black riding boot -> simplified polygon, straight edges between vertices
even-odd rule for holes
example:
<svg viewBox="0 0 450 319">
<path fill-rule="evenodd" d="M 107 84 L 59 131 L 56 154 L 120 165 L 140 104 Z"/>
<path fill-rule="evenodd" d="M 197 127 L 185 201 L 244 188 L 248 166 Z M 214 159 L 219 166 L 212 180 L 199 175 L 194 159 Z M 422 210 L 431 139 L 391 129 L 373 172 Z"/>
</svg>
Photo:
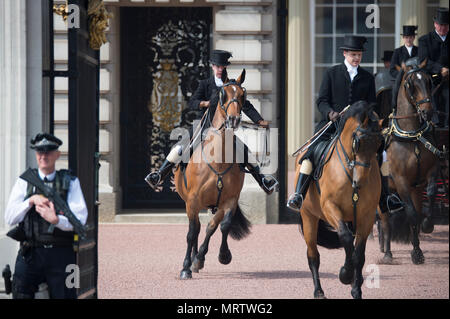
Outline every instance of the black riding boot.
<svg viewBox="0 0 450 319">
<path fill-rule="evenodd" d="M 299 176 L 296 187 L 296 190 L 294 194 L 288 199 L 287 206 L 288 207 L 294 210 L 299 210 L 302 206 L 305 197 L 308 190 L 310 181 L 311 179 L 311 175 L 301 173 Z"/>
<path fill-rule="evenodd" d="M 156 188 L 158 184 L 162 183 L 165 179 L 170 173 L 175 164 L 170 162 L 166 159 L 158 171 L 153 172 L 149 174 L 145 177 L 145 181 L 154 189 Z"/>
<path fill-rule="evenodd" d="M 251 163 L 247 163 L 246 167 L 258 183 L 263 190 L 269 195 L 273 192 L 278 182 L 275 178 L 269 175 L 265 175 L 260 173 L 260 169 L 259 166 L 250 164 Z"/>
</svg>

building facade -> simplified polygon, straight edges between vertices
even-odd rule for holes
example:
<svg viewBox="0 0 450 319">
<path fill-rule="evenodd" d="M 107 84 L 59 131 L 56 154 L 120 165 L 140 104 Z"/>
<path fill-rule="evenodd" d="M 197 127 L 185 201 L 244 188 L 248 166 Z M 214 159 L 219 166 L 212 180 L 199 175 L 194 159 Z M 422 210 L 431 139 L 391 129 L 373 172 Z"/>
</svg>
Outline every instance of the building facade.
<svg viewBox="0 0 450 319">
<path fill-rule="evenodd" d="M 195 116 L 186 106 L 199 80 L 210 75 L 208 56 L 211 49 L 224 49 L 233 52 L 228 74 L 235 79 L 245 67 L 247 74 L 245 84 L 250 101 L 274 129 L 268 133 L 242 129 L 238 134 L 248 140 L 250 148 L 264 160 L 268 158 L 277 166 L 270 171 L 282 181 L 281 190 L 267 197 L 251 177 L 247 176 L 240 201 L 242 209 L 254 223 L 276 223 L 288 221 L 293 214 L 286 211 L 284 203 L 294 189 L 294 160 L 290 155 L 310 137 L 319 118 L 315 102 L 324 70 L 344 60 L 338 49 L 345 34 L 365 35 L 369 40 L 362 66 L 374 73 L 383 67 L 381 59 L 384 50 L 392 50 L 401 44 L 401 29 L 403 24 L 417 24 L 419 36 L 433 29 L 432 17 L 438 5 L 448 7 L 448 1 L 432 0 L 294 0 L 286 1 L 266 0 L 104 0 L 107 10 L 111 15 L 106 35 L 108 42 L 100 48 L 100 129 L 99 214 L 100 222 L 186 222 L 182 203 L 174 194 L 169 180 L 160 192 L 153 192 L 142 180 L 152 167 L 158 167 L 173 144 L 169 134 L 176 127 L 188 127 Z M 10 191 L 17 177 L 28 166 L 35 166 L 34 154 L 28 148 L 30 138 L 39 131 L 48 130 L 51 122 L 48 106 L 47 81 L 42 76 L 49 53 L 44 47 L 49 35 L 43 31 L 48 21 L 48 0 L 1 0 L 0 5 L 0 146 L 3 151 L 0 155 L 0 264 L 13 264 L 18 245 L 5 236 L 8 228 L 4 223 L 4 212 Z M 57 77 L 55 84 L 54 133 L 64 141 L 58 168 L 66 168 L 68 164 L 68 80 Z M 60 15 L 54 14 L 54 56 L 56 69 L 66 70 L 68 60 L 67 27 Z M 365 22 L 371 11 L 367 9 L 373 3 L 380 9 L 380 28 L 368 28 Z M 55 5 L 63 5 L 66 1 L 55 1 Z M 276 144 L 281 138 L 286 143 Z M 206 211 L 201 218 L 208 218 Z"/>
</svg>

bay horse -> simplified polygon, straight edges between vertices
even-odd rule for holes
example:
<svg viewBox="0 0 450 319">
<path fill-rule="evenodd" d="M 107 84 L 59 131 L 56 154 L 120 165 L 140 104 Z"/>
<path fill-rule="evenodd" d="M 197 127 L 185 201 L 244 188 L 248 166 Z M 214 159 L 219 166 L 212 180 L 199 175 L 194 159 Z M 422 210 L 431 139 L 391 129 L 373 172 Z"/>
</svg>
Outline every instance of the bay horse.
<svg viewBox="0 0 450 319">
<path fill-rule="evenodd" d="M 422 196 L 428 181 L 433 180 L 433 174 L 436 172 L 439 158 L 443 158 L 447 155 L 435 147 L 436 143 L 434 136 L 431 118 L 434 111 L 432 106 L 431 95 L 432 81 L 430 76 L 424 69 L 427 63 L 426 59 L 418 65 L 410 65 L 402 64 L 403 76 L 397 100 L 397 108 L 394 114 L 390 116 L 388 129 L 386 133 L 387 143 L 386 150 L 389 169 L 389 188 L 395 190 L 404 204 L 404 210 L 391 214 L 387 211 L 381 211 L 381 233 L 380 250 L 385 253 L 383 259 L 384 263 L 392 263 L 391 240 L 402 242 L 411 242 L 413 249 L 410 254 L 413 264 L 422 264 L 425 260 L 420 244 L 419 237 L 421 222 L 423 231 L 431 232 L 430 225 L 431 221 L 422 214 Z"/>
<path fill-rule="evenodd" d="M 175 173 L 175 181 L 176 191 L 185 202 L 187 216 L 189 220 L 189 227 L 187 235 L 187 249 L 179 279 L 192 279 L 192 272 L 197 272 L 204 267 L 205 256 L 208 251 L 209 241 L 219 225 L 222 233 L 222 241 L 218 258 L 222 264 L 230 264 L 232 256 L 227 243 L 228 235 L 237 240 L 245 238 L 250 232 L 251 224 L 243 214 L 238 204 L 238 200 L 243 186 L 245 174 L 234 158 L 231 162 L 226 160 L 226 152 L 234 152 L 235 144 L 234 130 L 239 127 L 242 107 L 245 102 L 245 90 L 242 86 L 245 79 L 245 68 L 236 81 L 226 79 L 223 86 L 220 90 L 219 98 L 212 122 L 212 128 L 207 131 L 205 140 L 196 148 L 184 172 L 178 167 Z M 198 238 L 200 230 L 199 210 L 211 208 L 214 214 L 207 226 L 205 239 L 198 250 Z M 225 147 L 226 139 L 225 134 L 232 134 L 233 146 L 231 150 Z"/>
<path fill-rule="evenodd" d="M 300 222 L 304 239 L 307 245 L 307 255 L 309 267 L 313 277 L 315 298 L 325 298 L 319 279 L 320 256 L 317 245 L 332 249 L 345 248 L 345 262 L 339 273 L 339 279 L 344 284 L 352 284 L 351 296 L 357 299 L 362 297 L 361 287 L 363 282 L 362 271 L 365 260 L 365 253 L 366 241 L 372 230 L 375 220 L 375 214 L 381 191 L 381 181 L 379 167 L 376 157 L 377 151 L 381 144 L 381 134 L 378 117 L 371 107 L 364 101 L 359 101 L 354 104 L 344 113 L 335 136 L 331 142 L 332 146 L 326 153 L 324 163 L 320 164 L 322 171 L 321 177 L 310 185 L 304 202 L 300 210 Z M 305 150 L 296 157 L 296 179 L 300 176 L 301 160 Z"/>
</svg>

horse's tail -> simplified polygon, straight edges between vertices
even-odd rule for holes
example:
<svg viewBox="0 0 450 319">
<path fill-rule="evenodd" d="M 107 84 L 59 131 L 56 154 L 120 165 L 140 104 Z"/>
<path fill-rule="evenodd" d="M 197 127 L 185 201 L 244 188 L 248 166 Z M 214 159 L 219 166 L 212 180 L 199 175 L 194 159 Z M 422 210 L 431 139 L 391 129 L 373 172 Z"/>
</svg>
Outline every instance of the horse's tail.
<svg viewBox="0 0 450 319">
<path fill-rule="evenodd" d="M 251 223 L 244 215 L 239 206 L 240 205 L 237 205 L 236 210 L 232 218 L 230 231 L 229 234 L 233 239 L 237 240 L 241 240 L 248 236 L 250 233 Z"/>
<path fill-rule="evenodd" d="M 335 249 L 342 248 L 343 246 L 340 241 L 338 235 L 337 231 L 336 231 L 326 222 L 320 219 L 318 224 L 317 239 L 317 245 L 321 246 L 328 249 Z M 302 218 L 300 213 L 299 221 L 301 229 L 303 236 L 303 223 Z"/>
<path fill-rule="evenodd" d="M 407 214 L 403 208 L 402 210 L 392 214 L 389 217 L 389 225 L 391 237 L 391 240 L 396 242 L 403 243 L 411 243 L 411 224 Z"/>
</svg>

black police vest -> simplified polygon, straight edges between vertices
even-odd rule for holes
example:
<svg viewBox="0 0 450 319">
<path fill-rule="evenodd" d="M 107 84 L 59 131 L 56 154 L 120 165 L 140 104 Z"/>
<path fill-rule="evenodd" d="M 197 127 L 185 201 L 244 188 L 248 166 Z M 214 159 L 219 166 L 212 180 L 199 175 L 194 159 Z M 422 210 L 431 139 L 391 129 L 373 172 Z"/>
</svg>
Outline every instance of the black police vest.
<svg viewBox="0 0 450 319">
<path fill-rule="evenodd" d="M 52 225 L 41 217 L 36 211 L 34 205 L 29 211 L 22 222 L 24 227 L 25 235 L 28 242 L 38 245 L 70 245 L 73 243 L 74 235 L 74 231 L 63 231 L 56 227 L 49 227 Z M 47 182 L 46 185 L 52 184 L 53 189 L 66 201 L 72 177 L 67 170 L 60 170 L 56 172 L 55 177 L 52 182 Z M 25 200 L 34 195 L 42 193 L 29 183 L 27 189 L 27 193 L 24 199 Z M 37 169 L 34 170 L 37 174 Z"/>
</svg>

